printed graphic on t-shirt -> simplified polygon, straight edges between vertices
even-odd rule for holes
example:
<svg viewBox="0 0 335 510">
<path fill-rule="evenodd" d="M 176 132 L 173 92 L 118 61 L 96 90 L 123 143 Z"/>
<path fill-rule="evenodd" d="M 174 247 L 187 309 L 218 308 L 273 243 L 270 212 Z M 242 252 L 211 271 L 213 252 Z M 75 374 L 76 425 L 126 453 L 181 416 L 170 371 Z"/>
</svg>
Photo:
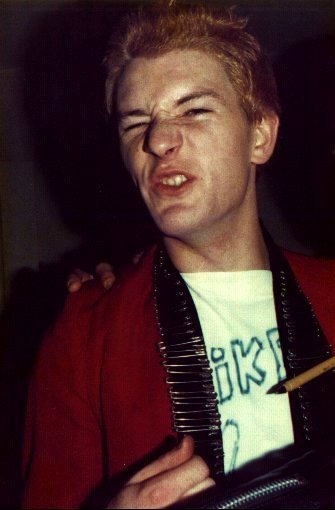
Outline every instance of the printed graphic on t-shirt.
<svg viewBox="0 0 335 510">
<path fill-rule="evenodd" d="M 218 395 L 219 403 L 222 404 L 227 400 L 231 399 L 235 390 L 241 394 L 249 394 L 252 390 L 254 384 L 261 386 L 266 381 L 266 368 L 262 367 L 259 358 L 261 352 L 265 347 L 263 341 L 257 337 L 253 337 L 249 340 L 235 339 L 230 341 L 228 347 L 224 348 L 220 347 L 211 347 L 210 358 L 215 367 L 215 376 L 218 389 Z M 284 368 L 281 361 L 281 350 L 278 331 L 278 328 L 272 328 L 266 331 L 266 342 L 270 346 L 276 370 L 277 378 L 278 382 L 285 378 Z M 237 382 L 235 389 L 232 385 L 235 378 Z M 234 378 L 232 372 L 236 375 Z"/>
<path fill-rule="evenodd" d="M 268 395 L 266 390 L 286 377 L 277 325 L 272 288 L 272 274 L 268 271 L 249 271 L 237 273 L 187 274 L 185 278 L 195 304 L 204 336 L 208 358 L 211 366 L 221 419 L 225 469 L 226 472 L 234 470 L 248 462 L 280 448 L 287 446 L 293 442 L 293 433 L 288 394 Z"/>
<path fill-rule="evenodd" d="M 225 342 L 226 347 L 211 347 L 209 355 L 213 371 L 214 384 L 217 389 L 218 402 L 222 410 L 220 415 L 225 416 L 225 408 L 224 404 L 233 399 L 234 395 L 242 396 L 249 395 L 260 387 L 266 385 L 265 393 L 269 387 L 267 380 L 268 363 L 262 363 L 262 353 L 266 349 L 273 358 L 273 366 L 271 372 L 275 368 L 277 383 L 285 378 L 285 370 L 283 366 L 278 328 L 274 327 L 265 331 L 264 339 L 254 336 L 250 339 L 233 339 L 229 342 Z M 240 439 L 240 426 L 238 420 L 229 418 L 222 421 L 222 433 L 225 446 L 225 466 L 227 472 L 236 469 L 237 465 Z"/>
</svg>

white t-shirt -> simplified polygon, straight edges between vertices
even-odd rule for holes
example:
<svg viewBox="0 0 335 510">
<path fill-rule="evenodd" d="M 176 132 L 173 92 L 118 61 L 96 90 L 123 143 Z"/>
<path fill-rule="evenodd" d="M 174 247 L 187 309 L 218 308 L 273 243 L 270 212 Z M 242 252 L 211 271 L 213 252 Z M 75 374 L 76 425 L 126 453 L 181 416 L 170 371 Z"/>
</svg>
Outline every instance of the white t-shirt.
<svg viewBox="0 0 335 510">
<path fill-rule="evenodd" d="M 267 453 L 289 445 L 293 443 L 293 433 L 288 394 L 266 394 L 267 390 L 285 377 L 285 373 L 276 320 L 271 272 L 264 270 L 228 272 L 181 273 L 190 291 L 198 313 L 205 341 L 207 353 L 213 373 L 213 380 L 218 399 L 221 418 L 223 443 L 225 458 L 225 471 L 230 472 Z"/>
</svg>

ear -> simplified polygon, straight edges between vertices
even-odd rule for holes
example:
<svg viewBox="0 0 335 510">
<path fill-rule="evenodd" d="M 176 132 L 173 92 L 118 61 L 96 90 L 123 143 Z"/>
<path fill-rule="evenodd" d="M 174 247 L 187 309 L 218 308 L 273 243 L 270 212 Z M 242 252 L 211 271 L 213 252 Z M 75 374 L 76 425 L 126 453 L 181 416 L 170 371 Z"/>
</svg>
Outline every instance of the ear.
<svg viewBox="0 0 335 510">
<path fill-rule="evenodd" d="M 266 163 L 271 156 L 274 150 L 277 138 L 279 123 L 279 117 L 273 112 L 269 112 L 262 117 L 261 121 L 255 123 L 254 130 L 254 141 L 253 145 L 251 162 L 257 165 Z"/>
</svg>

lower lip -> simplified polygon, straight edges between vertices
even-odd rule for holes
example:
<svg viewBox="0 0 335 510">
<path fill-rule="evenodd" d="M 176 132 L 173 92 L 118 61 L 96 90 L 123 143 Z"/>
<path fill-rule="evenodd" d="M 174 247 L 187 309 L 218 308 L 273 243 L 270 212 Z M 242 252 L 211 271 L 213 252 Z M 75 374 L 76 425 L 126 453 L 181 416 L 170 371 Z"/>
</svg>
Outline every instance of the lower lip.
<svg viewBox="0 0 335 510">
<path fill-rule="evenodd" d="M 154 190 L 156 194 L 163 196 L 168 196 L 173 197 L 178 196 L 182 194 L 189 189 L 189 188 L 192 184 L 193 180 L 189 179 L 183 183 L 179 186 L 171 186 L 164 184 L 160 182 L 154 185 Z"/>
</svg>

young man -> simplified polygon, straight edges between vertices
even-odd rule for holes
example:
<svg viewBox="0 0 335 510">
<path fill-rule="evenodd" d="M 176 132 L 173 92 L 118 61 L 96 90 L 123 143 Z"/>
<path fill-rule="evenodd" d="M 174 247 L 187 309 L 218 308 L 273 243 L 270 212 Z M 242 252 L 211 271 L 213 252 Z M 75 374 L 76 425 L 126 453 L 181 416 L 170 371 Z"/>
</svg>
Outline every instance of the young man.
<svg viewBox="0 0 335 510">
<path fill-rule="evenodd" d="M 120 276 L 109 294 L 93 283 L 69 298 L 62 315 L 43 343 L 31 386 L 28 410 L 25 459 L 26 485 L 24 507 L 75 508 L 90 500 L 91 494 L 107 488 L 105 503 L 111 508 L 158 508 L 173 504 L 220 481 L 224 474 L 247 471 L 249 477 L 271 468 L 275 454 L 295 445 L 314 445 L 332 436 L 335 418 L 331 403 L 335 377 L 330 373 L 291 394 L 266 394 L 274 384 L 303 371 L 331 355 L 330 342 L 335 342 L 334 305 L 335 278 L 334 265 L 293 254 L 284 254 L 273 245 L 258 221 L 255 184 L 257 167 L 269 160 L 276 142 L 279 109 L 273 76 L 256 40 L 244 30 L 245 23 L 228 14 L 194 6 L 191 10 L 184 8 L 139 10 L 127 19 L 113 39 L 105 61 L 108 73 L 106 91 L 108 111 L 117 118 L 123 161 L 161 233 L 161 245 L 152 247 L 131 270 Z M 178 433 L 180 444 L 157 459 L 147 454 L 157 450 L 167 436 Z M 129 476 L 124 484 L 116 483 L 115 476 L 126 472 Z M 313 301 L 313 310 L 293 275 Z"/>
</svg>

